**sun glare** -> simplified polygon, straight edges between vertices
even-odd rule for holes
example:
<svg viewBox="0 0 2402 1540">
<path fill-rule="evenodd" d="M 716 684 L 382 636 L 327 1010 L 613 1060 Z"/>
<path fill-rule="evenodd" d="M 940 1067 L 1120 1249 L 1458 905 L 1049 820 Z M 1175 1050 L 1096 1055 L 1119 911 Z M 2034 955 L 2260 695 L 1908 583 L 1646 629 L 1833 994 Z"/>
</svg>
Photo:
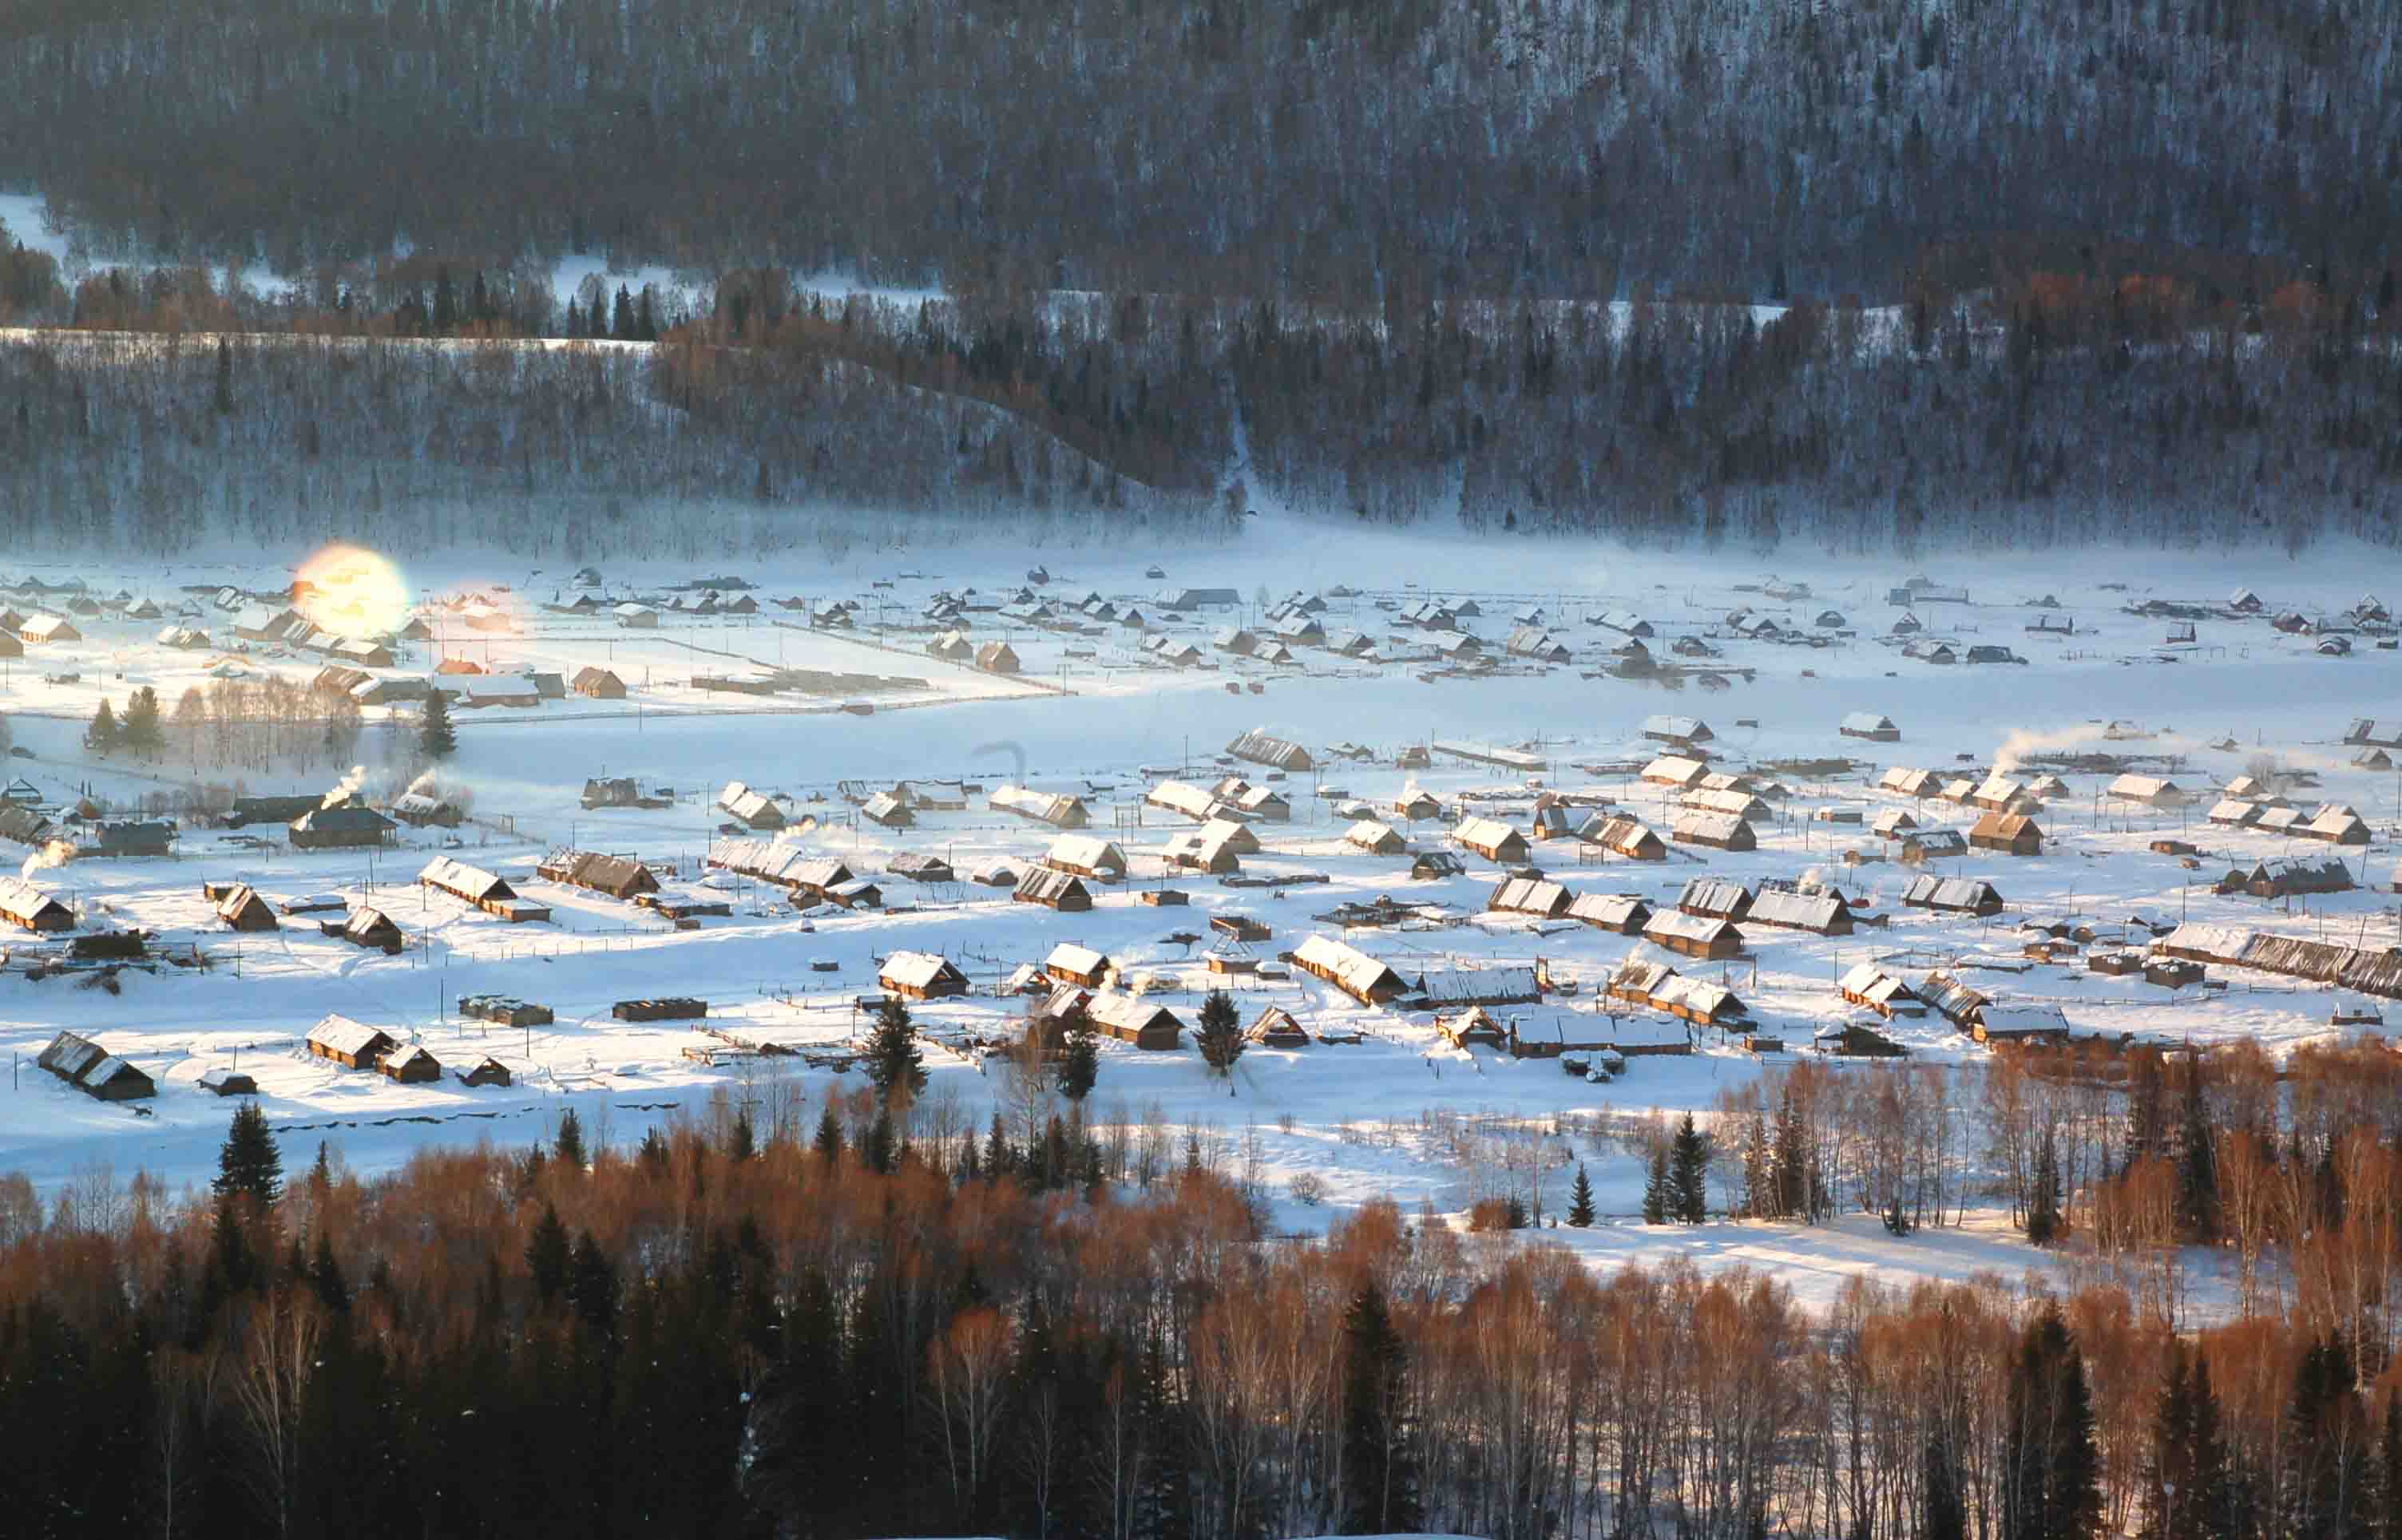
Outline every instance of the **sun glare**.
<svg viewBox="0 0 2402 1540">
<path fill-rule="evenodd" d="M 381 638 L 396 632 L 406 624 L 410 609 L 410 593 L 406 578 L 393 562 L 378 553 L 356 546 L 337 544 L 323 548 L 300 566 L 295 582 L 295 603 L 317 627 L 351 639 Z"/>
</svg>

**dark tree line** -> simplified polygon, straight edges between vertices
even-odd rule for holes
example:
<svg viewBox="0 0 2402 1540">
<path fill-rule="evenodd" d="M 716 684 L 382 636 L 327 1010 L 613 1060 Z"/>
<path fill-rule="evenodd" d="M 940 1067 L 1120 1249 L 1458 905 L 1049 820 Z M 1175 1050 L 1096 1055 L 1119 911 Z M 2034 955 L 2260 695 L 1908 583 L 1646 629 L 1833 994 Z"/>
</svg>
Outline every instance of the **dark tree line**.
<svg viewBox="0 0 2402 1540">
<path fill-rule="evenodd" d="M 2282 255 L 2348 268 L 2390 253 L 2402 166 L 2395 10 L 2361 0 L 1947 0 L 1942 5 L 1497 0 L 1217 0 L 1140 5 L 1092 0 L 755 4 L 755 0 L 567 0 L 535 5 L 366 0 L 20 0 L 0 14 L 0 178 L 33 180 L 76 216 L 183 260 L 269 260 L 289 275 L 396 250 L 594 252 L 713 268 L 767 260 L 964 286 L 1021 274 L 1076 289 L 1368 296 L 1414 272 L 1446 293 L 1614 295 L 1622 282 L 1689 282 L 1744 296 L 1899 291 L 1926 241 L 2038 232 Z"/>
</svg>

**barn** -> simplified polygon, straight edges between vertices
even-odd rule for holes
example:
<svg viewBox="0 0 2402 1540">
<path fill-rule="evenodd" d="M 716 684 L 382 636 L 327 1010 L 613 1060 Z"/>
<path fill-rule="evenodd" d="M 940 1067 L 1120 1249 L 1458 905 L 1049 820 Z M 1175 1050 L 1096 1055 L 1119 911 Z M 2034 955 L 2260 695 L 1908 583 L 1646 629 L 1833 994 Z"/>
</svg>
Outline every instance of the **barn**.
<svg viewBox="0 0 2402 1540">
<path fill-rule="evenodd" d="M 405 938 L 398 926 L 380 911 L 373 908 L 362 907 L 351 911 L 343 922 L 323 927 L 324 932 L 364 947 L 376 947 L 394 956 L 404 948 Z"/>
<path fill-rule="evenodd" d="M 1229 744 L 1225 751 L 1237 759 L 1289 772 L 1306 772 L 1316 767 L 1316 763 L 1308 751 L 1292 742 L 1273 736 L 1261 730 L 1255 729 L 1240 735 Z"/>
<path fill-rule="evenodd" d="M 305 1040 L 311 1055 L 358 1069 L 372 1069 L 395 1044 L 393 1039 L 382 1031 L 340 1014 L 328 1014 L 311 1028 Z"/>
<path fill-rule="evenodd" d="M 1063 913 L 1087 913 L 1094 907 L 1091 894 L 1078 876 L 1043 868 L 1034 868 L 1023 873 L 1013 893 L 1013 901 L 1037 904 Z"/>
<path fill-rule="evenodd" d="M 2039 856 L 2042 852 L 2043 832 L 2032 818 L 2019 814 L 1990 811 L 1982 816 L 1967 837 L 1970 846 L 2022 857 Z"/>
<path fill-rule="evenodd" d="M 1677 843 L 1699 845 L 1732 851 L 1750 851 L 1757 848 L 1757 840 L 1750 824 L 1742 818 L 1730 814 L 1688 809 L 1679 813 L 1673 825 L 1671 838 Z"/>
<path fill-rule="evenodd" d="M 1741 954 L 1742 937 L 1732 923 L 1721 918 L 1708 918 L 1686 914 L 1679 912 L 1656 912 L 1641 931 L 1643 939 L 1678 955 L 1712 960 L 1731 958 Z"/>
<path fill-rule="evenodd" d="M 935 954 L 901 950 L 887 956 L 877 977 L 879 985 L 886 992 L 910 1000 L 925 1000 L 965 996 L 969 991 L 969 982 L 964 973 L 947 959 Z"/>
<path fill-rule="evenodd" d="M 497 874 L 445 856 L 437 856 L 421 870 L 418 880 L 421 886 L 445 893 L 496 916 L 515 922 L 549 920 L 549 908 L 521 900 L 511 886 Z"/>
<path fill-rule="evenodd" d="M 2167 810 L 2185 805 L 2190 799 L 2186 792 L 2172 782 L 2161 778 L 2133 774 L 2122 774 L 2112 780 L 2103 793 L 2110 801 Z"/>
<path fill-rule="evenodd" d="M 1530 859 L 1529 846 L 1524 835 L 1508 824 L 1496 819 L 1472 818 L 1464 820 L 1451 831 L 1454 843 L 1490 860 L 1504 864 L 1523 864 Z"/>
<path fill-rule="evenodd" d="M 1855 712 L 1844 715 L 1838 727 L 1841 736 L 1879 742 L 1898 742 L 1901 738 L 1898 726 L 1890 717 L 1873 712 Z"/>
<path fill-rule="evenodd" d="M 150 1076 L 107 1052 L 102 1045 L 70 1031 L 60 1031 L 36 1057 L 36 1065 L 102 1102 L 149 1099 L 156 1094 L 156 1086 Z"/>
</svg>

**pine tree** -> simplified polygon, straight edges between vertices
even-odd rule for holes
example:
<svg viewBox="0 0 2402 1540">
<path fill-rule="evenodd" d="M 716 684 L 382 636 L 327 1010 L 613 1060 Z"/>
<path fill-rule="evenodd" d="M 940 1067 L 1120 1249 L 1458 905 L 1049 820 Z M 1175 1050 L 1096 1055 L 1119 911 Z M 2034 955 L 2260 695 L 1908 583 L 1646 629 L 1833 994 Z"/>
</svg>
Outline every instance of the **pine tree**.
<svg viewBox="0 0 2402 1540">
<path fill-rule="evenodd" d="M 93 752 L 104 755 L 114 750 L 120 743 L 121 732 L 111 704 L 104 697 L 99 705 L 85 736 L 85 746 Z"/>
<path fill-rule="evenodd" d="M 887 997 L 879 1008 L 865 1056 L 864 1070 L 878 1094 L 888 1104 L 897 1093 L 914 1095 L 924 1089 L 928 1077 L 907 1008 L 898 997 Z"/>
<path fill-rule="evenodd" d="M 212 1186 L 220 1198 L 244 1194 L 262 1209 L 271 1207 L 283 1193 L 283 1172 L 280 1148 L 256 1102 L 245 1101 L 232 1115 L 228 1132 L 220 1151 L 218 1174 Z"/>
<path fill-rule="evenodd" d="M 1567 1216 L 1567 1223 L 1573 1228 L 1588 1228 L 1594 1222 L 1595 1213 L 1593 1190 L 1585 1166 L 1581 1162 L 1571 1193 L 1571 1202 Z"/>
<path fill-rule="evenodd" d="M 894 1170 L 897 1158 L 897 1135 L 889 1104 L 879 1107 L 862 1147 L 862 1160 L 868 1169 L 881 1175 L 889 1175 Z"/>
<path fill-rule="evenodd" d="M 566 1286 L 569 1300 L 578 1317 L 596 1337 L 606 1338 L 614 1332 L 616 1306 L 616 1281 L 614 1270 L 588 1230 L 579 1232 L 569 1258 Z"/>
<path fill-rule="evenodd" d="M 2292 1536 L 2326 1536 L 2347 1540 L 2364 1530 L 2361 1494 L 2369 1475 L 2364 1411 L 2356 1390 L 2353 1360 L 2340 1337 L 2332 1332 L 2309 1346 L 2297 1368 L 2294 1387 L 2286 1410 L 2285 1469 L 2280 1487 L 2284 1507 L 2279 1532 Z"/>
<path fill-rule="evenodd" d="M 2027 1330 L 2011 1363 L 2005 1426 L 2002 1534 L 2009 1540 L 2091 1540 L 2098 1532 L 2102 1511 L 2099 1461 L 2090 1392 L 2079 1349 L 2055 1307 L 2049 1307 Z"/>
<path fill-rule="evenodd" d="M 584 323 L 575 298 L 571 297 L 564 324 L 564 334 L 569 339 L 579 338 L 584 336 Z"/>
<path fill-rule="evenodd" d="M 421 715 L 419 748 L 421 757 L 434 762 L 448 759 L 456 751 L 457 744 L 448 699 L 443 691 L 437 687 L 429 690 Z"/>
<path fill-rule="evenodd" d="M 729 1162 L 739 1164 L 752 1161 L 756 1155 L 755 1130 L 749 1107 L 743 1107 L 737 1109 L 729 1132 L 726 1154 Z"/>
<path fill-rule="evenodd" d="M 349 1287 L 332 1251 L 329 1236 L 321 1231 L 317 1238 L 314 1255 L 308 1271 L 308 1281 L 311 1290 L 329 1313 L 338 1315 L 347 1314 L 351 1300 Z"/>
<path fill-rule="evenodd" d="M 1669 1148 L 1664 1143 L 1656 1146 L 1650 1156 L 1642 1203 L 1642 1217 L 1646 1225 L 1663 1225 L 1669 1221 L 1671 1183 Z"/>
<path fill-rule="evenodd" d="M 1393 1324 L 1382 1292 L 1371 1282 L 1355 1294 L 1344 1319 L 1341 1533 L 1346 1534 L 1412 1533 L 1422 1526 L 1423 1517 L 1405 1428 L 1408 1402 L 1406 1345 Z"/>
<path fill-rule="evenodd" d="M 640 296 L 635 330 L 637 340 L 655 343 L 659 338 L 655 316 L 652 287 L 647 284 Z"/>
<path fill-rule="evenodd" d="M 528 1271 L 540 1301 L 546 1304 L 557 1299 L 566 1286 L 571 1258 L 571 1246 L 567 1231 L 554 1206 L 546 1203 L 529 1240 L 526 1252 Z"/>
<path fill-rule="evenodd" d="M 1774 1187 L 1774 1217 L 1786 1218 L 1802 1216 L 1814 1223 L 1820 1217 L 1812 1198 L 1814 1162 L 1789 1086 L 1783 1091 L 1776 1118 L 1771 1160 Z"/>
<path fill-rule="evenodd" d="M 232 388 L 232 361 L 228 339 L 220 337 L 217 348 L 213 399 L 214 411 L 220 416 L 230 415 L 235 407 Z"/>
<path fill-rule="evenodd" d="M 646 1130 L 643 1139 L 637 1152 L 637 1161 L 645 1174 L 654 1177 L 664 1176 L 669 1169 L 671 1155 L 667 1143 L 656 1126 Z"/>
<path fill-rule="evenodd" d="M 447 336 L 456 329 L 459 320 L 457 295 L 447 263 L 437 268 L 431 324 L 436 335 Z"/>
<path fill-rule="evenodd" d="M 2174 1341 L 2169 1347 L 2169 1365 L 2155 1413 L 2152 1444 L 2145 1468 L 2147 1513 L 2142 1533 L 2146 1540 L 2232 1540 L 2228 1502 L 2228 1454 L 2220 1438 L 2216 1400 L 2211 1389 L 2206 1361 Z"/>
<path fill-rule="evenodd" d="M 1963 1478 L 1957 1464 L 1938 1438 L 1929 1437 L 1923 1451 L 1925 1519 L 1921 1532 L 1922 1540 L 1968 1540 L 1967 1514 L 1963 1491 Z"/>
<path fill-rule="evenodd" d="M 1064 1035 L 1061 1056 L 1056 1070 L 1056 1083 L 1060 1093 L 1073 1103 L 1080 1103 L 1089 1094 L 1097 1081 L 1098 1069 L 1098 1034 L 1087 1017 L 1080 1014 L 1072 1018 Z"/>
<path fill-rule="evenodd" d="M 582 1172 L 587 1164 L 587 1155 L 579 1119 L 572 1106 L 563 1112 L 557 1129 L 554 1143 L 554 1157 L 573 1171 Z"/>
<path fill-rule="evenodd" d="M 1207 995 L 1198 1014 L 1194 1041 L 1206 1065 L 1215 1073 L 1231 1079 L 1232 1070 L 1245 1050 L 1236 1007 L 1225 990 L 1212 990 Z"/>
<path fill-rule="evenodd" d="M 2026 1234 L 2031 1244 L 2047 1247 L 2063 1234 L 2064 1227 L 2061 1207 L 2062 1196 L 2056 1149 L 2053 1140 L 2048 1134 L 2038 1148 L 2026 1219 Z"/>
<path fill-rule="evenodd" d="M 819 1157 L 829 1165 L 838 1162 L 844 1151 L 845 1141 L 841 1123 L 831 1100 L 822 1111 L 812 1146 Z"/>
<path fill-rule="evenodd" d="M 1709 1139 L 1699 1132 L 1690 1111 L 1683 1118 L 1672 1145 L 1670 1204 L 1677 1218 L 1686 1224 L 1700 1224 L 1707 1219 L 1706 1173 L 1710 1156 Z"/>
<path fill-rule="evenodd" d="M 617 340 L 628 341 L 636 340 L 636 323 L 630 296 L 626 287 L 622 283 L 617 289 L 608 335 Z"/>
</svg>

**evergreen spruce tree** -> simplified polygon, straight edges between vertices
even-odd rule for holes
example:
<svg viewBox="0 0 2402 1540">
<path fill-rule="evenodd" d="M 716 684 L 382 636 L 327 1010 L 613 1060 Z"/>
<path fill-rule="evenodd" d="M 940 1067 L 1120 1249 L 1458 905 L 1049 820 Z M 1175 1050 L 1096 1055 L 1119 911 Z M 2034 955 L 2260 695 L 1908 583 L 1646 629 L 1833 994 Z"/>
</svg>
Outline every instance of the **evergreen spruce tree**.
<svg viewBox="0 0 2402 1540">
<path fill-rule="evenodd" d="M 232 361 L 228 339 L 220 337 L 217 348 L 213 399 L 213 407 L 215 414 L 221 416 L 230 415 L 235 407 L 232 388 Z"/>
<path fill-rule="evenodd" d="M 110 702 L 104 697 L 99 704 L 84 737 L 85 746 L 94 753 L 104 755 L 114 750 L 120 742 L 120 729 Z"/>
<path fill-rule="evenodd" d="M 350 1290 L 332 1250 L 329 1236 L 321 1231 L 317 1238 L 314 1255 L 308 1270 L 308 1281 L 311 1290 L 329 1313 L 338 1316 L 348 1313 L 350 1306 Z"/>
<path fill-rule="evenodd" d="M 2162 1389 L 2155 1412 L 2152 1445 L 2145 1465 L 2147 1513 L 2141 1534 L 2147 1540 L 2232 1540 L 2228 1502 L 2228 1454 L 2219 1434 L 2217 1405 L 2210 1385 L 2206 1361 L 2174 1341 Z"/>
<path fill-rule="evenodd" d="M 898 997 L 887 997 L 879 1008 L 865 1056 L 864 1069 L 880 1098 L 889 1104 L 897 1093 L 914 1095 L 924 1088 L 928 1079 L 907 1007 Z"/>
<path fill-rule="evenodd" d="M 579 338 L 584 336 L 584 325 L 580 310 L 574 298 L 571 297 L 564 324 L 564 334 L 569 339 Z"/>
<path fill-rule="evenodd" d="M 636 323 L 630 296 L 626 287 L 621 283 L 616 293 L 608 336 L 617 340 L 629 341 L 636 340 Z"/>
<path fill-rule="evenodd" d="M 835 1107 L 830 1100 L 821 1114 L 812 1146 L 821 1159 L 830 1165 L 838 1162 L 846 1148 L 842 1126 Z"/>
<path fill-rule="evenodd" d="M 1211 990 L 1206 997 L 1198 1015 L 1194 1040 L 1205 1063 L 1214 1072 L 1231 1080 L 1232 1070 L 1245 1050 L 1236 1007 L 1225 990 Z"/>
<path fill-rule="evenodd" d="M 273 1205 L 282 1194 L 283 1176 L 280 1149 L 260 1108 L 252 1101 L 245 1101 L 232 1115 L 228 1132 L 220 1151 L 218 1174 L 212 1186 L 219 1198 L 245 1195 L 263 1209 Z"/>
<path fill-rule="evenodd" d="M 1801 1120 L 1788 1087 L 1782 1094 L 1775 1122 L 1771 1165 L 1774 1175 L 1774 1217 L 1785 1219 L 1802 1215 L 1814 1223 L 1819 1216 L 1812 1201 L 1812 1161 Z"/>
<path fill-rule="evenodd" d="M 565 1228 L 553 1205 L 546 1203 L 529 1240 L 526 1252 L 527 1269 L 539 1300 L 546 1304 L 557 1299 L 566 1286 L 571 1258 L 571 1244 Z"/>
<path fill-rule="evenodd" d="M 1671 1183 L 1669 1148 L 1664 1143 L 1654 1148 L 1650 1160 L 1642 1203 L 1642 1217 L 1646 1225 L 1663 1225 L 1669 1222 Z"/>
<path fill-rule="evenodd" d="M 670 1152 L 667 1142 L 656 1128 L 653 1127 L 645 1131 L 644 1138 L 637 1152 L 637 1161 L 643 1172 L 653 1177 L 665 1176 L 670 1164 Z"/>
<path fill-rule="evenodd" d="M 1340 1495 L 1340 1533 L 1384 1534 L 1413 1533 L 1423 1526 L 1423 1515 L 1405 1428 L 1408 1403 L 1406 1345 L 1392 1323 L 1383 1292 L 1373 1283 L 1362 1286 L 1347 1307 L 1344 1319 L 1342 1466 L 1344 1491 Z"/>
<path fill-rule="evenodd" d="M 573 1171 L 582 1172 L 587 1163 L 587 1155 L 579 1119 L 572 1106 L 562 1113 L 554 1139 L 554 1156 Z"/>
<path fill-rule="evenodd" d="M 421 758 L 434 761 L 448 759 L 456 751 L 457 744 L 448 699 L 442 690 L 435 688 L 429 691 L 421 714 L 419 749 Z"/>
<path fill-rule="evenodd" d="M 2006 1540 L 2090 1540 L 2098 1533 L 2102 1513 L 2100 1466 L 2090 1393 L 2080 1352 L 2056 1308 L 2048 1307 L 2027 1330 L 2012 1361 L 2006 1405 L 2001 1532 Z"/>
<path fill-rule="evenodd" d="M 1571 1192 L 1571 1202 L 1566 1217 L 1568 1225 L 1574 1228 L 1588 1228 L 1594 1222 L 1595 1211 L 1593 1190 L 1585 1166 L 1580 1163 Z"/>
<path fill-rule="evenodd" d="M 726 1158 L 732 1163 L 747 1163 L 756 1157 L 756 1148 L 754 1124 L 747 1106 L 737 1108 L 728 1135 Z"/>
<path fill-rule="evenodd" d="M 1096 1085 L 1098 1069 L 1098 1034 L 1088 1018 L 1081 1014 L 1073 1017 L 1064 1035 L 1061 1057 L 1055 1071 L 1057 1090 L 1072 1103 L 1081 1104 Z"/>
<path fill-rule="evenodd" d="M 165 745 L 159 704 L 154 687 L 144 685 L 134 690 L 129 697 L 126 709 L 118 723 L 118 741 L 123 748 L 146 757 L 155 756 Z"/>
<path fill-rule="evenodd" d="M 862 1147 L 862 1160 L 868 1169 L 882 1175 L 889 1175 L 894 1170 L 897 1155 L 897 1136 L 890 1110 L 889 1106 L 879 1107 Z"/>
<path fill-rule="evenodd" d="M 1672 1146 L 1670 1204 L 1677 1220 L 1689 1224 L 1700 1224 L 1707 1219 L 1706 1173 L 1710 1155 L 1709 1139 L 1699 1132 L 1690 1111 L 1683 1118 Z"/>
<path fill-rule="evenodd" d="M 577 1316 L 595 1336 L 605 1339 L 614 1332 L 616 1310 L 616 1280 L 614 1268 L 599 1246 L 590 1231 L 580 1231 L 570 1255 L 566 1286 L 569 1300 Z"/>
<path fill-rule="evenodd" d="M 2294 1536 L 2325 1536 L 2346 1540 L 2366 1531 L 2362 1494 L 2370 1476 L 2365 1412 L 2355 1387 L 2353 1361 L 2340 1338 L 2332 1332 L 2308 1347 L 2296 1369 L 2295 1383 L 2286 1412 L 2284 1478 L 2279 1484 L 2283 1506 L 2278 1533 Z"/>
<path fill-rule="evenodd" d="M 652 287 L 647 284 L 640 296 L 635 330 L 637 341 L 655 342 L 658 340 L 658 331 L 655 315 Z"/>
<path fill-rule="evenodd" d="M 2048 1134 L 2038 1148 L 2026 1221 L 2026 1234 L 2031 1244 L 2047 1247 L 2063 1234 L 2064 1228 L 2061 1208 L 2062 1193 L 2056 1149 L 2053 1140 Z"/>
<path fill-rule="evenodd" d="M 456 329 L 460 319 L 456 291 L 449 268 L 445 264 L 437 268 L 431 324 L 435 335 L 447 336 Z"/>
<path fill-rule="evenodd" d="M 1009 1176 L 1017 1170 L 1016 1154 L 1008 1137 L 1001 1113 L 996 1108 L 988 1127 L 984 1160 L 985 1170 L 995 1178 Z"/>
</svg>

